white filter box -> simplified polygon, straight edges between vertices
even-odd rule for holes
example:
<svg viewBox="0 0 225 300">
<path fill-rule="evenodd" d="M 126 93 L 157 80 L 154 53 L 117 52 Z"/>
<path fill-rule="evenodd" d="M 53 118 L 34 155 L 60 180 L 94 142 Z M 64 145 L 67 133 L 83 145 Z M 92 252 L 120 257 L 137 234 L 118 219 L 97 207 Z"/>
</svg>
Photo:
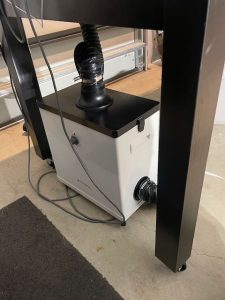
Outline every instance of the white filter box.
<svg viewBox="0 0 225 300">
<path fill-rule="evenodd" d="M 88 199 L 113 216 L 122 221 L 122 217 L 116 207 L 123 213 L 126 219 L 130 217 L 140 206 L 143 203 L 134 199 L 134 191 L 138 182 L 142 177 L 147 176 L 156 183 L 157 181 L 158 149 L 159 127 L 159 104 L 154 101 L 114 91 L 109 91 L 114 100 L 114 104 L 105 111 L 98 113 L 86 113 L 76 107 L 75 100 L 79 94 L 79 84 L 58 92 L 62 103 L 62 107 L 65 125 L 69 137 L 75 136 L 78 145 L 73 145 L 92 180 L 92 182 L 81 165 L 64 133 L 56 102 L 55 95 L 50 95 L 44 98 L 43 103 L 40 103 L 40 110 L 59 180 L 83 196 Z M 110 203 L 96 187 L 95 185 L 114 203 L 115 207 Z"/>
</svg>

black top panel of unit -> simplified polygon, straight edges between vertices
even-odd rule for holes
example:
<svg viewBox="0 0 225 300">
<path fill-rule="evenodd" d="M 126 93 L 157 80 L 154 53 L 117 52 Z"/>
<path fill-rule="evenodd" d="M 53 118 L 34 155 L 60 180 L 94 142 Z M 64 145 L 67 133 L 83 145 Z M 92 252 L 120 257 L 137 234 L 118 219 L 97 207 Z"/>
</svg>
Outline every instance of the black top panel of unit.
<svg viewBox="0 0 225 300">
<path fill-rule="evenodd" d="M 112 90 L 107 89 L 108 93 L 113 97 L 113 104 L 105 111 L 98 113 L 88 113 L 76 107 L 76 103 L 80 95 L 80 84 L 76 84 L 58 92 L 64 118 L 68 119 L 102 133 L 114 138 L 116 138 L 128 131 L 159 110 L 159 103 L 155 101 L 147 99 Z M 43 103 L 39 102 L 39 107 L 55 114 L 59 114 L 55 93 L 43 98 Z"/>
</svg>

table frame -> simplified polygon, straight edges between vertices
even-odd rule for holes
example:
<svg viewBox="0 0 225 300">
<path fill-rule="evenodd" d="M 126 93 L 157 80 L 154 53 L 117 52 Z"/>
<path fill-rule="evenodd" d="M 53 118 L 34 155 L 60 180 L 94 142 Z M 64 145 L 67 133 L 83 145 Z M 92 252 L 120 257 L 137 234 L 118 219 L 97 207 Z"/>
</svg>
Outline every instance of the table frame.
<svg viewBox="0 0 225 300">
<path fill-rule="evenodd" d="M 86 23 L 164 30 L 164 51 L 162 73 L 162 85 L 160 119 L 159 160 L 158 173 L 158 191 L 156 237 L 156 256 L 176 273 L 185 264 L 191 254 L 193 240 L 209 148 L 225 57 L 225 0 L 178 0 L 139 1 L 117 0 L 112 1 L 98 0 L 46 0 L 44 4 L 43 18 Z M 40 94 L 35 79 L 33 67 L 30 61 L 29 68 L 33 75 L 32 80 L 26 78 L 27 70 L 23 63 L 30 59 L 27 50 L 27 45 L 24 45 L 24 57 L 16 55 L 17 51 L 13 51 L 12 37 L 6 27 L 4 17 L 1 17 L 3 25 L 14 66 L 11 64 L 10 71 L 16 68 L 19 60 L 22 66 L 17 74 L 13 74 L 13 80 L 17 82 L 16 87 L 20 89 L 21 78 L 26 77 L 25 84 L 33 93 L 32 98 Z M 31 11 L 34 16 L 40 17 L 38 1 L 31 1 Z M 8 4 L 6 9 L 8 16 L 14 16 Z M 23 0 L 17 0 L 18 6 L 23 5 Z M 17 30 L 15 22 L 13 27 Z"/>
</svg>

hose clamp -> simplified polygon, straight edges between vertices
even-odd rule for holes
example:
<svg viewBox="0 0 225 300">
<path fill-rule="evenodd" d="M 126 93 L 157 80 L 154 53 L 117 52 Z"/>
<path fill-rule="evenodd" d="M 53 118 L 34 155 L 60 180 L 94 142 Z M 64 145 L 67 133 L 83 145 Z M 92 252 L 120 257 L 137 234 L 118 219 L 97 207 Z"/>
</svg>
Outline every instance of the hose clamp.
<svg viewBox="0 0 225 300">
<path fill-rule="evenodd" d="M 94 78 L 92 79 L 84 79 L 83 77 L 82 82 L 82 83 L 90 85 L 93 85 L 97 83 L 103 79 L 103 75 L 99 75 Z"/>
</svg>

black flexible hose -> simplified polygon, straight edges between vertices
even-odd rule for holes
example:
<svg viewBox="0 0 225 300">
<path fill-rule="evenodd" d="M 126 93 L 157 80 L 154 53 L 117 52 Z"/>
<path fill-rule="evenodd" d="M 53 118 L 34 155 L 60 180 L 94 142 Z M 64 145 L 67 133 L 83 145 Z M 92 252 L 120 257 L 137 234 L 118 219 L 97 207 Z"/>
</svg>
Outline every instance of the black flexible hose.
<svg viewBox="0 0 225 300">
<path fill-rule="evenodd" d="M 77 104 L 78 107 L 86 111 L 93 111 L 95 112 L 100 110 L 105 109 L 110 106 L 113 102 L 111 96 L 106 93 L 105 87 L 103 79 L 104 69 L 104 61 L 102 49 L 100 41 L 97 30 L 95 25 L 86 24 L 82 24 L 81 26 L 83 41 L 76 46 L 74 53 L 74 58 L 76 67 L 82 82 L 81 85 L 81 95 L 79 100 Z"/>
<path fill-rule="evenodd" d="M 104 62 L 102 50 L 98 34 L 95 25 L 84 24 L 86 25 L 81 25 L 82 35 L 84 41 L 78 44 L 74 52 L 74 57 L 76 66 L 81 79 L 84 84 L 89 85 L 96 83 L 96 78 L 99 77 L 101 82 L 103 78 L 104 68 Z"/>
<path fill-rule="evenodd" d="M 104 61 L 103 56 L 102 49 L 98 33 L 95 25 L 86 24 L 82 24 L 84 25 L 81 25 L 82 34 L 84 42 L 88 43 L 91 46 L 93 46 L 98 49 L 99 53 L 100 55 L 101 53 L 102 63 L 104 66 Z"/>
</svg>

